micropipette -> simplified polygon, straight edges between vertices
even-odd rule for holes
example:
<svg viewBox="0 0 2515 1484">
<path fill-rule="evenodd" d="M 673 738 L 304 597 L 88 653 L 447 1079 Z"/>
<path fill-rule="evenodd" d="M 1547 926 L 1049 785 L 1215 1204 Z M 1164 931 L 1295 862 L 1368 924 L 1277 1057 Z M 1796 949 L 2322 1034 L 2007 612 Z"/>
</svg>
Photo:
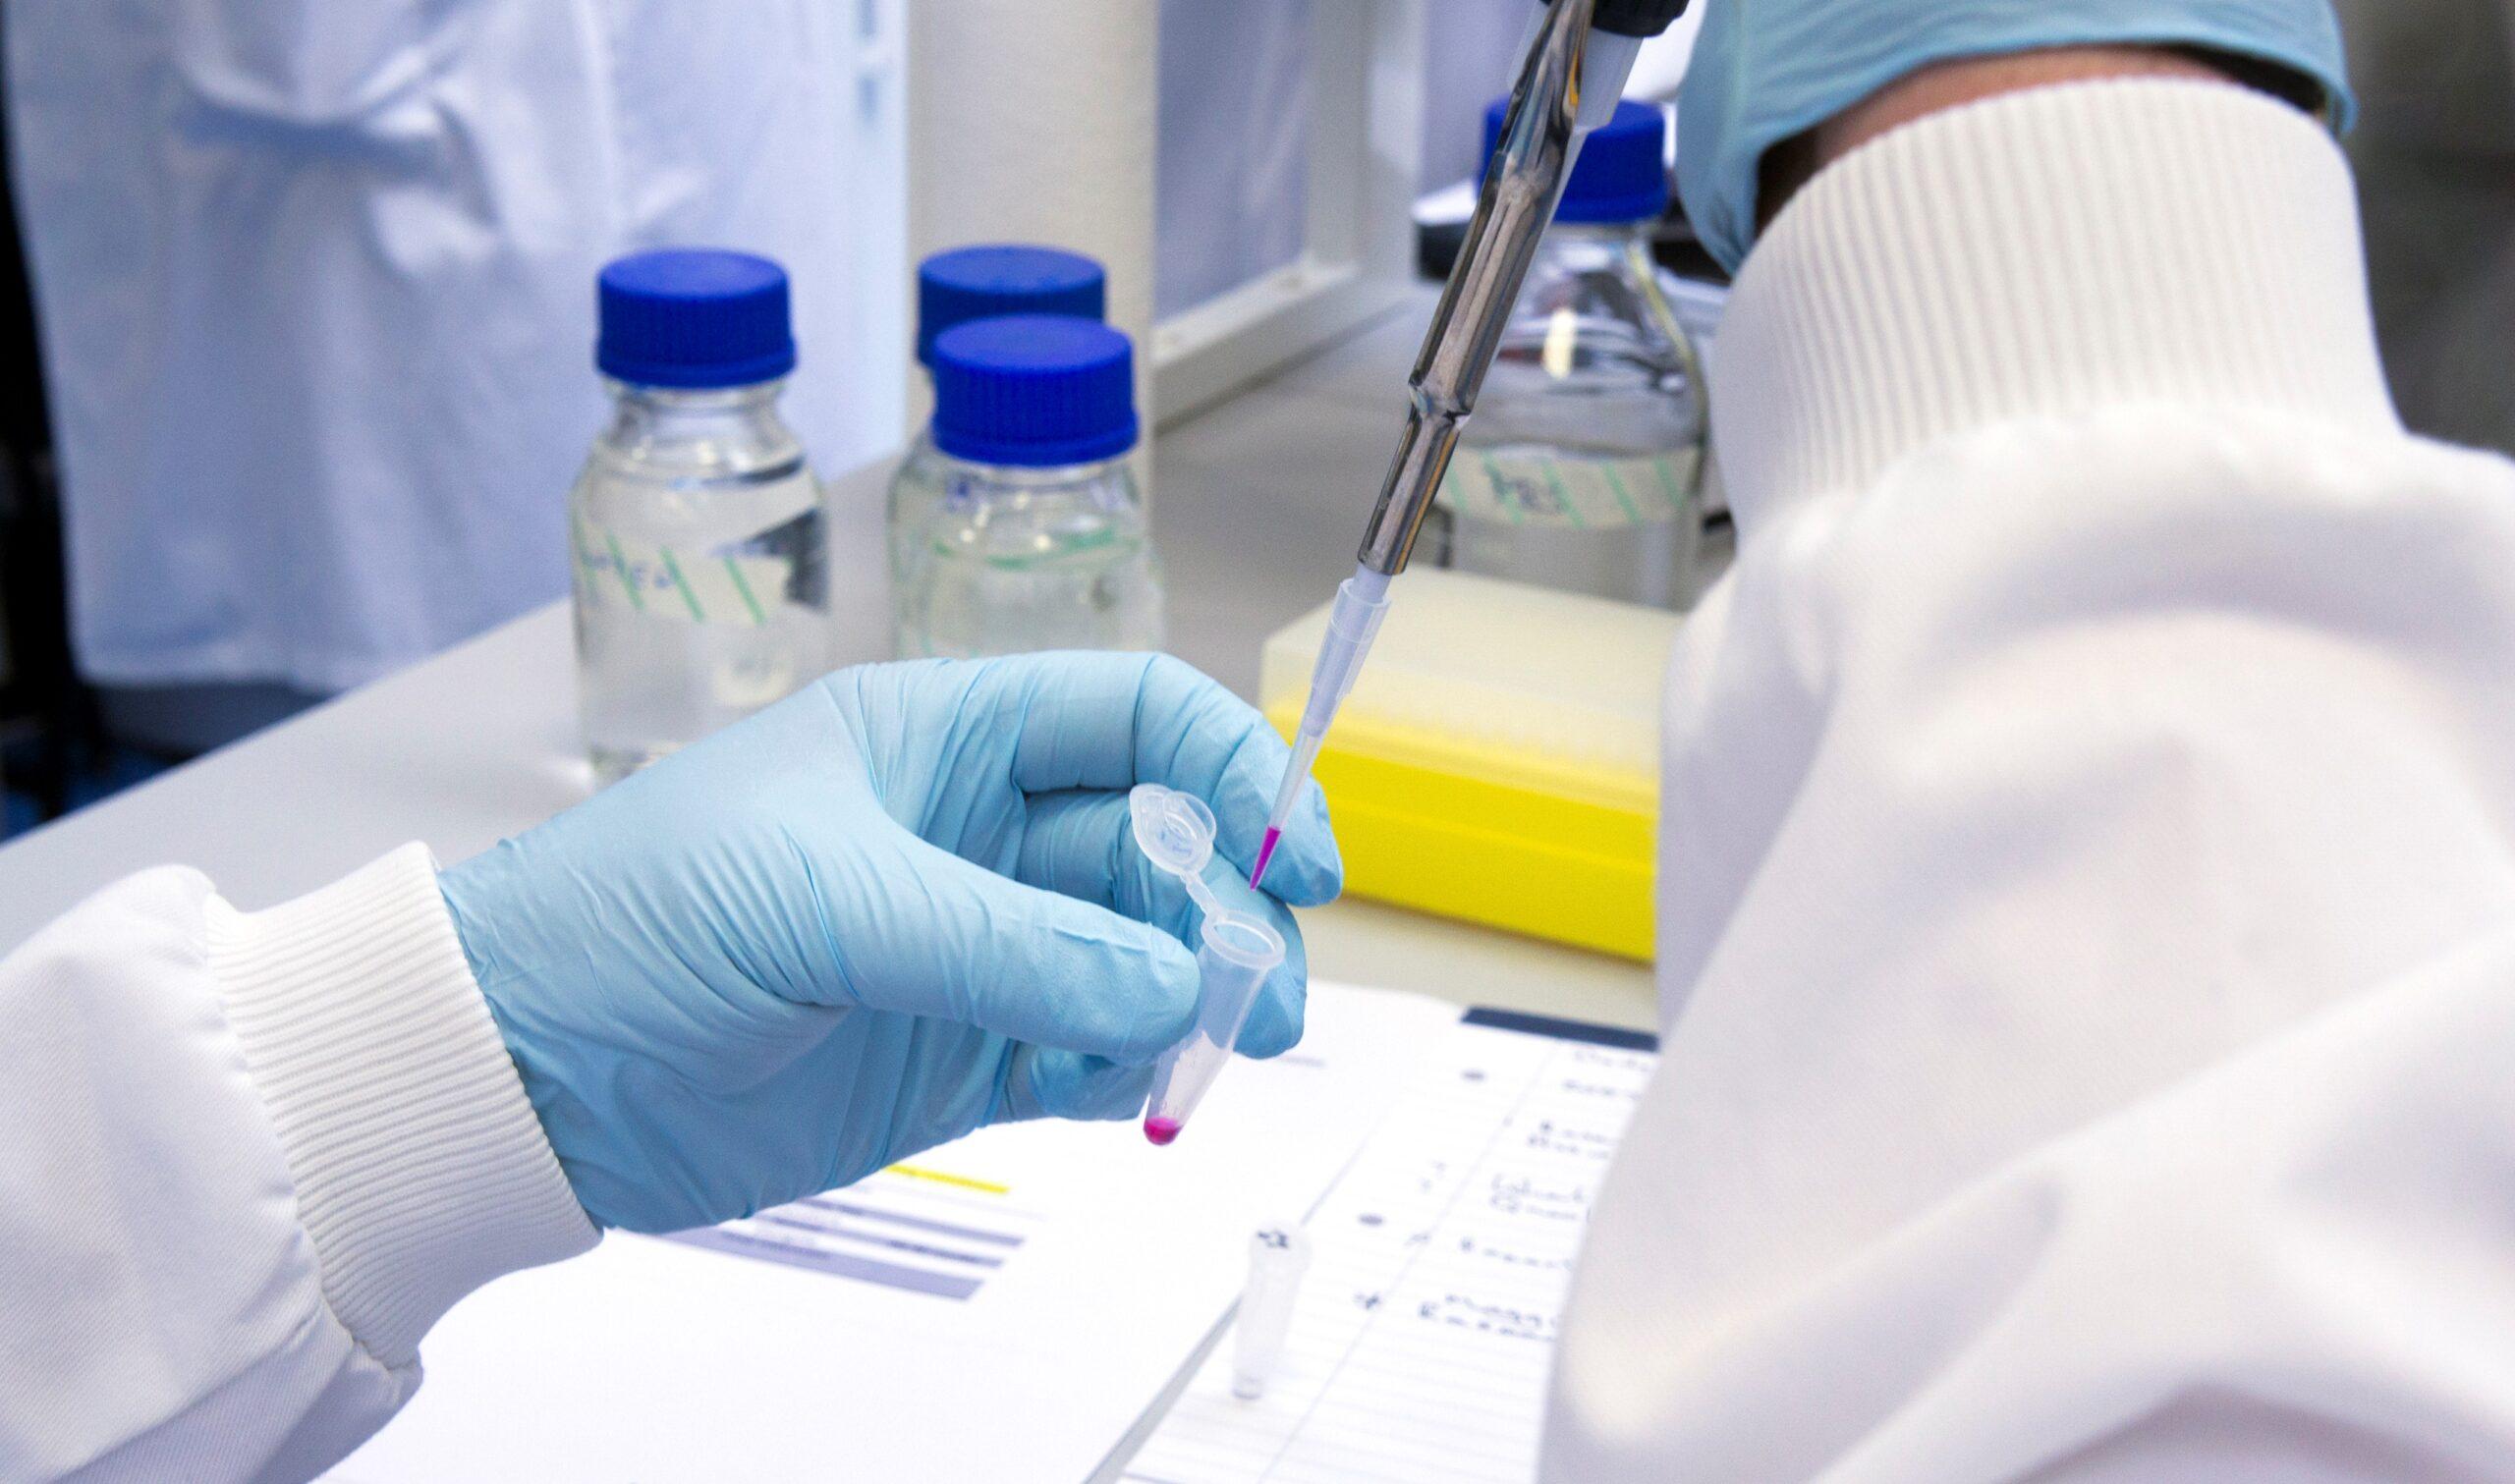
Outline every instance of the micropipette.
<svg viewBox="0 0 2515 1484">
<path fill-rule="evenodd" d="M 1684 10 L 1688 0 L 1551 0 L 1536 18 L 1505 123 L 1465 238 L 1410 377 L 1410 406 L 1396 452 L 1367 526 L 1355 574 L 1338 588 L 1288 765 L 1251 872 L 1252 886 L 1260 884 L 1339 706 L 1350 692 L 1388 607 L 1390 580 L 1404 571 L 1459 434 L 1472 410 L 1544 229 L 1550 220 L 1583 136 L 1611 116 L 1642 40 L 1665 29 Z"/>
</svg>

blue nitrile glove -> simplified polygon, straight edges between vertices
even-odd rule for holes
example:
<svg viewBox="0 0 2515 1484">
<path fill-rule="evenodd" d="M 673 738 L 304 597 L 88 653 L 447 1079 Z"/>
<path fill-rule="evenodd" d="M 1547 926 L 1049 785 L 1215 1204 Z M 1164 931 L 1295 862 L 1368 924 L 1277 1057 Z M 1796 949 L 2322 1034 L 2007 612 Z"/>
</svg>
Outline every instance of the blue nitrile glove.
<svg viewBox="0 0 2515 1484">
<path fill-rule="evenodd" d="M 842 671 L 440 877 L 465 951 L 576 1195 L 598 1225 L 660 1232 L 712 1223 L 844 1183 L 989 1122 L 1034 1117 L 1124 1118 L 1143 1106 L 1153 1057 L 1192 1028 L 1199 979 L 1181 935 L 1194 917 L 1183 888 L 1146 863 L 1133 842 L 1126 790 L 1151 780 L 1205 797 L 1219 820 L 1215 878 L 1252 861 L 1288 749 L 1254 710 L 1176 659 L 1107 653 L 875 666 Z M 1273 1056 L 1299 1039 L 1307 968 L 1284 906 L 1325 903 L 1342 882 L 1322 800 L 1314 791 L 1259 894 L 1218 879 L 1225 901 L 1268 914 L 1292 951 L 1252 1015 L 1239 1049 Z"/>
<path fill-rule="evenodd" d="M 1711 254 L 1735 272 L 1757 236 L 1759 171 L 1765 152 L 1923 66 L 1951 59 L 2092 43 L 2193 46 L 2277 65 L 2319 85 L 2333 127 L 2345 129 L 2355 109 L 2346 82 L 2340 32 L 2328 0 L 1706 0 L 1705 16 L 1679 94 L 1676 171 L 1685 212 Z"/>
</svg>

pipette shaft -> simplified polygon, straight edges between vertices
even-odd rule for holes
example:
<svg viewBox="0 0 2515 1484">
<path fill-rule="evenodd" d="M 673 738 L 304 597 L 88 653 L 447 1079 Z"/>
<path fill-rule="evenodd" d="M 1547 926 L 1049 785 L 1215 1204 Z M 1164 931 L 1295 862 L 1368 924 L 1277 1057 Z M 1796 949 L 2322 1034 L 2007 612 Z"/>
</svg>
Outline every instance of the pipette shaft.
<svg viewBox="0 0 2515 1484">
<path fill-rule="evenodd" d="M 1601 109 L 1582 106 L 1583 57 L 1596 0 L 1557 0 L 1538 18 L 1504 128 L 1462 247 L 1410 377 L 1410 405 L 1400 441 L 1365 532 L 1355 575 L 1339 586 L 1286 772 L 1250 876 L 1254 887 L 1262 879 L 1338 707 L 1349 693 L 1388 606 L 1388 581 L 1404 570 L 1464 423 L 1473 408 L 1523 281 L 1569 174 L 1586 114 L 1593 123 Z M 1621 52 L 1613 80 L 1591 78 L 1608 87 L 1605 106 L 1610 110 L 1631 54 Z"/>
<path fill-rule="evenodd" d="M 1570 173 L 1584 124 L 1601 116 L 1594 103 L 1585 109 L 1582 83 L 1607 81 L 1583 76 L 1594 0 L 1557 0 L 1539 19 L 1470 224 L 1411 374 L 1409 410 L 1394 457 L 1369 519 L 1359 555 L 1362 566 L 1391 577 L 1403 572 L 1451 456 L 1461 427 L 1474 409 L 1512 309 Z M 1611 112 L 1613 91 L 1602 101 Z"/>
</svg>

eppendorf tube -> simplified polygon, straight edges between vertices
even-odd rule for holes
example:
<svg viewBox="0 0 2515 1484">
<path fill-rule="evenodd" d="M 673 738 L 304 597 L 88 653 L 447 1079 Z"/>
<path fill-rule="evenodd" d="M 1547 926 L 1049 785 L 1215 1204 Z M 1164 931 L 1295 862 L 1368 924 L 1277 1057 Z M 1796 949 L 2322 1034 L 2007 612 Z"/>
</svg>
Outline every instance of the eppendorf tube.
<svg viewBox="0 0 2515 1484">
<path fill-rule="evenodd" d="M 1147 1139 L 1160 1146 L 1172 1142 L 1228 1059 L 1268 973 L 1283 962 L 1287 953 L 1282 938 L 1270 925 L 1255 917 L 1223 909 L 1208 909 L 1203 919 L 1198 956 L 1201 982 L 1198 1023 L 1189 1038 L 1163 1054 L 1158 1062 L 1144 1127 Z"/>
<path fill-rule="evenodd" d="M 1250 1243 L 1250 1274 L 1235 1316 L 1234 1396 L 1244 1401 L 1259 1401 L 1279 1368 L 1303 1279 L 1312 1259 L 1313 1243 L 1301 1225 L 1285 1222 L 1258 1229 Z"/>
<path fill-rule="evenodd" d="M 1284 941 L 1270 924 L 1256 916 L 1224 907 L 1202 876 L 1211 856 L 1216 825 L 1210 809 L 1196 797 L 1152 784 L 1139 785 L 1129 796 L 1136 844 L 1152 865 L 1179 878 L 1202 915 L 1198 957 L 1201 977 L 1198 1019 L 1190 1035 L 1159 1057 L 1144 1127 L 1146 1138 L 1157 1146 L 1171 1143 L 1227 1061 L 1267 975 L 1287 957 Z"/>
</svg>

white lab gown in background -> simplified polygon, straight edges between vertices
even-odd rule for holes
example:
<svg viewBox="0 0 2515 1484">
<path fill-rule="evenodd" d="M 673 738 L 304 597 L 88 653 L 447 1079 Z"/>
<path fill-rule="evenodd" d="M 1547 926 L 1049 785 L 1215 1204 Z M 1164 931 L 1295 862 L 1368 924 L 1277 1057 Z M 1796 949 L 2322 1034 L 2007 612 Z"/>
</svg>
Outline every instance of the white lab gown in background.
<svg viewBox="0 0 2515 1484">
<path fill-rule="evenodd" d="M 858 26 L 883 8 L 800 0 L 695 6 L 666 0 L 13 0 L 7 18 L 15 167 L 63 471 L 76 654 L 89 679 L 115 685 L 260 681 L 328 692 L 391 671 L 565 591 L 564 497 L 605 408 L 591 363 L 594 272 L 613 253 L 658 245 L 720 244 L 769 253 L 792 273 L 802 364 L 785 404 L 816 464 L 845 468 L 883 448 L 900 421 L 896 87 Z"/>
<path fill-rule="evenodd" d="M 1710 400 L 1742 539 L 1737 567 L 1689 621 L 1669 689 L 1659 924 L 1665 1049 L 1599 1198 L 1558 1355 L 1547 1479 L 2093 1484 L 2515 1478 L 2515 465 L 2405 435 L 2388 405 L 2369 322 L 2351 188 L 2339 151 L 2304 114 L 2228 84 L 2146 81 L 2049 88 L 1956 109 L 1902 128 L 1829 167 L 1781 212 L 1742 273 L 1724 322 Z"/>
</svg>

